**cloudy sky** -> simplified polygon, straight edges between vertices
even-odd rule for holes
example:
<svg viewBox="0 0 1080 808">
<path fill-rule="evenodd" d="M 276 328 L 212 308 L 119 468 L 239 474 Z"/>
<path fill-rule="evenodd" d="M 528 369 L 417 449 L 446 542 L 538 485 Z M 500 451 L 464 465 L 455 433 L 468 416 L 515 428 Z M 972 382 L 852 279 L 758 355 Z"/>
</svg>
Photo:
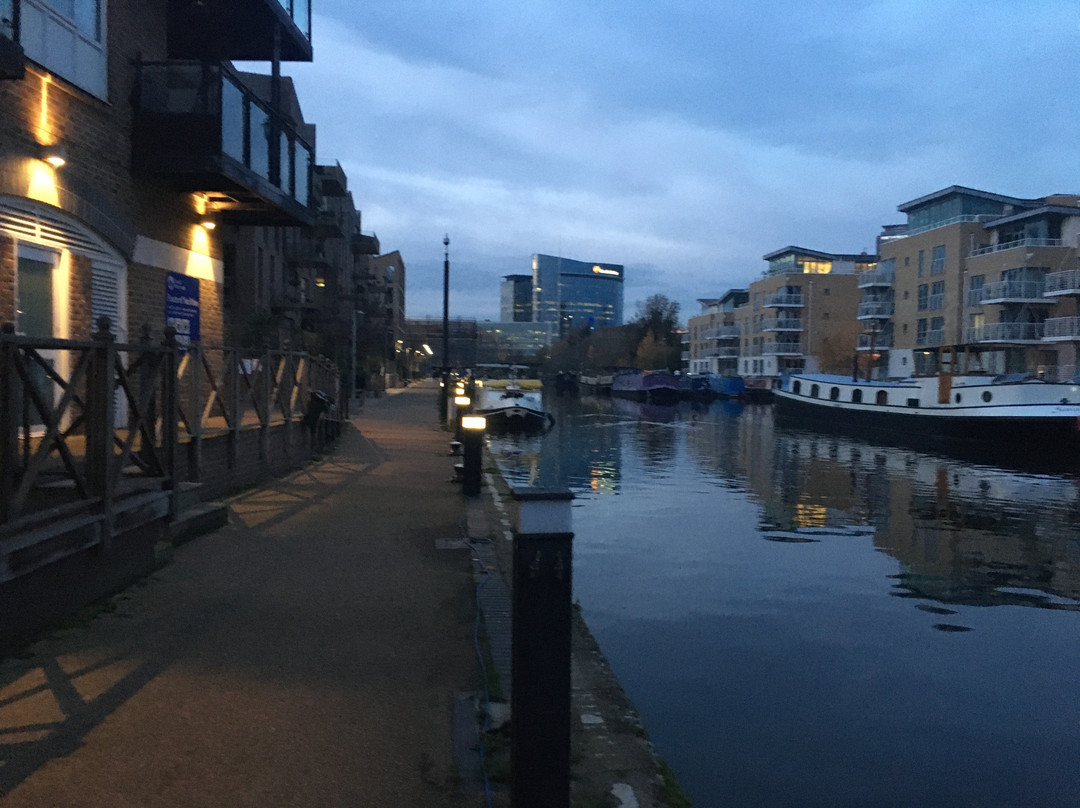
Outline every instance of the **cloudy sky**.
<svg viewBox="0 0 1080 808">
<path fill-rule="evenodd" d="M 318 161 L 343 164 L 366 231 L 378 234 L 383 251 L 400 250 L 407 267 L 407 315 L 442 317 L 442 235 L 451 236 L 451 316 L 498 320 L 501 275 L 530 272 L 530 256 L 536 252 L 626 265 L 625 306 L 628 317 L 649 294 L 661 293 L 680 302 L 684 318 L 699 311 L 696 301 L 748 283 L 762 273 L 764 253 L 791 244 L 832 252 L 872 251 L 880 225 L 904 221 L 896 205 L 955 183 L 1022 198 L 1080 191 L 1076 45 L 1080 19 L 1076 0 L 667 0 L 315 0 L 313 21 L 314 63 L 282 66 L 296 82 L 306 120 L 317 125 Z"/>
</svg>

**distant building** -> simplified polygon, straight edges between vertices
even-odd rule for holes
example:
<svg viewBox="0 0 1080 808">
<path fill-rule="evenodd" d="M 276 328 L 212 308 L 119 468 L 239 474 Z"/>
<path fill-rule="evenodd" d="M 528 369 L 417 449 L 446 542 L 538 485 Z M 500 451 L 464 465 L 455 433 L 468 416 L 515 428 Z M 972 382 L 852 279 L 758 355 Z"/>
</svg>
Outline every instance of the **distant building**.
<svg viewBox="0 0 1080 808">
<path fill-rule="evenodd" d="M 560 336 L 575 328 L 613 326 L 623 325 L 623 291 L 624 269 L 622 265 L 606 263 L 593 263 L 539 254 L 532 256 L 533 321 L 541 323 L 557 323 Z"/>
<path fill-rule="evenodd" d="M 686 345 L 684 369 L 693 374 L 714 373 L 724 375 L 738 375 L 739 329 L 735 317 L 736 310 L 747 303 L 750 293 L 745 289 L 730 289 L 719 298 L 699 299 L 701 310 L 699 315 L 688 318 L 684 341 Z"/>
<path fill-rule="evenodd" d="M 531 275 L 516 274 L 505 276 L 500 291 L 500 320 L 504 323 L 533 322 L 533 279 Z"/>
<path fill-rule="evenodd" d="M 478 327 L 477 363 L 503 363 L 516 362 L 520 363 L 536 361 L 558 338 L 557 323 L 503 322 L 499 323 L 482 323 Z"/>
<path fill-rule="evenodd" d="M 748 302 L 737 310 L 735 317 L 739 333 L 738 375 L 754 378 L 776 378 L 788 372 L 829 370 L 831 365 L 854 356 L 858 334 L 856 321 L 859 299 L 858 276 L 876 267 L 877 256 L 866 254 L 833 254 L 792 246 L 788 246 L 763 256 L 769 265 L 763 277 L 748 286 Z"/>
<path fill-rule="evenodd" d="M 857 313 L 863 330 L 858 344 L 875 376 L 901 377 L 915 373 L 933 373 L 939 365 L 942 352 L 954 347 L 967 351 L 971 366 L 988 373 L 1034 373 L 1043 378 L 1072 378 L 1077 372 L 1077 347 L 1080 343 L 1080 268 L 1077 262 L 1080 233 L 1080 195 L 1054 195 L 1028 200 L 957 186 L 951 186 L 897 206 L 907 217 L 907 225 L 893 226 L 892 237 L 880 244 L 881 260 L 876 270 L 861 277 L 862 300 Z"/>
</svg>

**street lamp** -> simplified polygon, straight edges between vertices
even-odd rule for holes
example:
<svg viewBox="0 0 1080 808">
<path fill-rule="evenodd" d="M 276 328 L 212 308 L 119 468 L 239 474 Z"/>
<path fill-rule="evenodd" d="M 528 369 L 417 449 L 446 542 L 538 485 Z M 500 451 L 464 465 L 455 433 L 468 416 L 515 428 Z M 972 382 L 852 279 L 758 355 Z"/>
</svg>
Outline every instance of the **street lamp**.
<svg viewBox="0 0 1080 808">
<path fill-rule="evenodd" d="M 443 304 L 443 335 L 442 356 L 443 366 L 442 383 L 439 406 L 441 423 L 445 423 L 447 418 L 448 391 L 450 367 L 449 358 L 449 269 L 448 246 L 450 241 L 447 233 L 443 238 L 444 253 L 443 283 L 444 287 Z"/>
</svg>

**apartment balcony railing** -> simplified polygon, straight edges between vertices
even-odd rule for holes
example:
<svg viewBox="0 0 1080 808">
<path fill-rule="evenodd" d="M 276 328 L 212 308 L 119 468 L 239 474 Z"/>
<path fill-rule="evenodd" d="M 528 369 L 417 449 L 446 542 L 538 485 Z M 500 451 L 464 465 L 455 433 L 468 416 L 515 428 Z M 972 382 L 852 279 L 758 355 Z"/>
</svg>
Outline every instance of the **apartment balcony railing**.
<svg viewBox="0 0 1080 808">
<path fill-rule="evenodd" d="M 1054 301 L 1044 298 L 1045 282 L 1041 281 L 1005 281 L 985 284 L 980 290 L 981 304 L 1030 303 L 1041 303 L 1052 305 Z"/>
<path fill-rule="evenodd" d="M 689 351 L 681 352 L 681 361 L 685 362 L 689 362 L 691 356 Z"/>
<path fill-rule="evenodd" d="M 960 223 L 981 223 L 986 222 L 998 217 L 991 214 L 977 214 L 973 215 L 962 215 L 920 226 L 909 229 L 905 235 L 908 237 L 955 224 Z"/>
<path fill-rule="evenodd" d="M 919 346 L 929 347 L 942 345 L 944 341 L 944 331 L 939 328 L 934 330 L 930 330 L 917 334 L 916 339 L 916 345 Z"/>
<path fill-rule="evenodd" d="M 718 347 L 702 350 L 699 355 L 702 358 L 710 358 L 714 357 L 724 359 L 737 358 L 740 352 L 738 347 Z"/>
<path fill-rule="evenodd" d="M 285 115 L 258 96 L 230 66 L 188 62 L 139 63 L 135 97 L 134 162 L 137 169 L 166 177 L 175 189 L 204 195 L 208 212 L 227 224 L 282 226 L 314 224 L 314 211 L 310 208 L 312 167 L 315 159 L 314 145 Z"/>
<path fill-rule="evenodd" d="M 878 286 L 892 286 L 895 281 L 895 266 L 890 266 L 886 268 L 878 268 L 861 273 L 858 277 L 858 288 L 866 288 Z"/>
<path fill-rule="evenodd" d="M 872 338 L 870 334 L 859 334 L 857 341 L 857 350 L 884 350 L 893 348 L 893 339 L 892 335 L 886 334 L 880 334 L 876 335 Z"/>
<path fill-rule="evenodd" d="M 1044 329 L 1043 337 L 1044 341 L 1067 341 L 1080 340 L 1080 317 L 1070 316 L 1071 317 L 1050 318 L 1043 323 Z"/>
<path fill-rule="evenodd" d="M 770 356 L 801 356 L 803 352 L 800 342 L 778 342 L 774 343 L 765 343 L 762 347 L 763 355 Z"/>
<path fill-rule="evenodd" d="M 965 343 L 1037 343 L 1042 341 L 1044 333 L 1044 323 L 1005 323 L 993 323 L 965 329 L 964 338 Z"/>
<path fill-rule="evenodd" d="M 858 319 L 873 319 L 888 318 L 894 314 L 895 304 L 893 301 L 870 301 L 859 304 L 857 312 Z"/>
<path fill-rule="evenodd" d="M 312 61 L 313 55 L 311 39 L 311 0 L 214 0 L 214 2 L 169 2 L 167 46 L 170 58 L 204 60 L 271 61 L 275 58 L 275 39 L 277 39 L 277 57 L 284 61 Z"/>
<path fill-rule="evenodd" d="M 764 307 L 801 307 L 804 305 L 803 300 L 803 295 L 800 293 L 778 293 L 764 297 L 763 304 Z"/>
<path fill-rule="evenodd" d="M 1044 239 L 1027 238 L 1001 243 L 984 246 L 973 250 L 969 253 L 969 257 L 975 257 L 1001 251 L 1018 248 L 1049 247 L 1059 247 L 1064 246 L 1064 242 L 1060 239 Z"/>
<path fill-rule="evenodd" d="M 1080 269 L 1072 269 L 1063 271 L 1050 273 L 1045 277 L 1044 296 L 1080 295 Z"/>
<path fill-rule="evenodd" d="M 702 339 L 722 340 L 739 338 L 740 332 L 738 325 L 723 325 L 709 331 L 705 332 Z"/>
<path fill-rule="evenodd" d="M 801 318 L 782 318 L 769 318 L 762 321 L 761 328 L 761 332 L 793 331 L 797 332 L 803 330 L 803 322 Z"/>
</svg>

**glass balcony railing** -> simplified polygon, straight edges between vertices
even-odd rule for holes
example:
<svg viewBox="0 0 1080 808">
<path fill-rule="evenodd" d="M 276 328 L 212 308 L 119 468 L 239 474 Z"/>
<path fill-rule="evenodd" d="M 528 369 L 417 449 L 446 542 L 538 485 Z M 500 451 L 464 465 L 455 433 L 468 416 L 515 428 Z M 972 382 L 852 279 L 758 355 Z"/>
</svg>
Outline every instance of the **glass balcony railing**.
<svg viewBox="0 0 1080 808">
<path fill-rule="evenodd" d="M 1074 316 L 1051 318 L 1043 322 L 1044 330 L 1043 339 L 1047 341 L 1065 341 L 1080 340 L 1080 317 Z"/>
<path fill-rule="evenodd" d="M 875 286 L 891 286 L 895 281 L 895 265 L 890 265 L 886 267 L 879 267 L 873 270 L 866 271 L 858 275 L 858 288 L 864 288 Z"/>
<path fill-rule="evenodd" d="M 1044 295 L 1080 294 L 1080 268 L 1050 273 L 1046 276 Z"/>
<path fill-rule="evenodd" d="M 803 297 L 801 293 L 777 293 L 764 297 L 763 304 L 764 307 L 799 307 L 803 306 Z"/>
<path fill-rule="evenodd" d="M 1059 247 L 1064 246 L 1064 242 L 1060 239 L 1048 239 L 1026 238 L 1007 242 L 980 247 L 973 250 L 969 253 L 969 257 L 975 257 L 1000 251 L 1018 248 L 1047 247 Z"/>
<path fill-rule="evenodd" d="M 1049 303 L 1053 301 L 1044 300 L 1045 282 L 1041 280 L 1037 281 L 1004 281 L 985 284 L 981 290 L 981 298 L 983 303 L 1004 302 L 1044 302 Z"/>
<path fill-rule="evenodd" d="M 868 318 L 886 318 L 894 315 L 895 305 L 894 301 L 868 301 L 859 304 L 857 312 L 857 317 L 861 319 Z"/>
<path fill-rule="evenodd" d="M 970 343 L 987 342 L 1017 342 L 1021 343 L 1040 342 L 1044 337 L 1044 323 L 1021 322 L 992 323 L 966 329 L 964 337 L 966 342 Z"/>
<path fill-rule="evenodd" d="M 857 346 L 857 350 L 870 350 L 889 349 L 893 347 L 893 335 L 886 333 L 876 334 L 878 335 L 862 334 L 858 335 Z"/>
</svg>

